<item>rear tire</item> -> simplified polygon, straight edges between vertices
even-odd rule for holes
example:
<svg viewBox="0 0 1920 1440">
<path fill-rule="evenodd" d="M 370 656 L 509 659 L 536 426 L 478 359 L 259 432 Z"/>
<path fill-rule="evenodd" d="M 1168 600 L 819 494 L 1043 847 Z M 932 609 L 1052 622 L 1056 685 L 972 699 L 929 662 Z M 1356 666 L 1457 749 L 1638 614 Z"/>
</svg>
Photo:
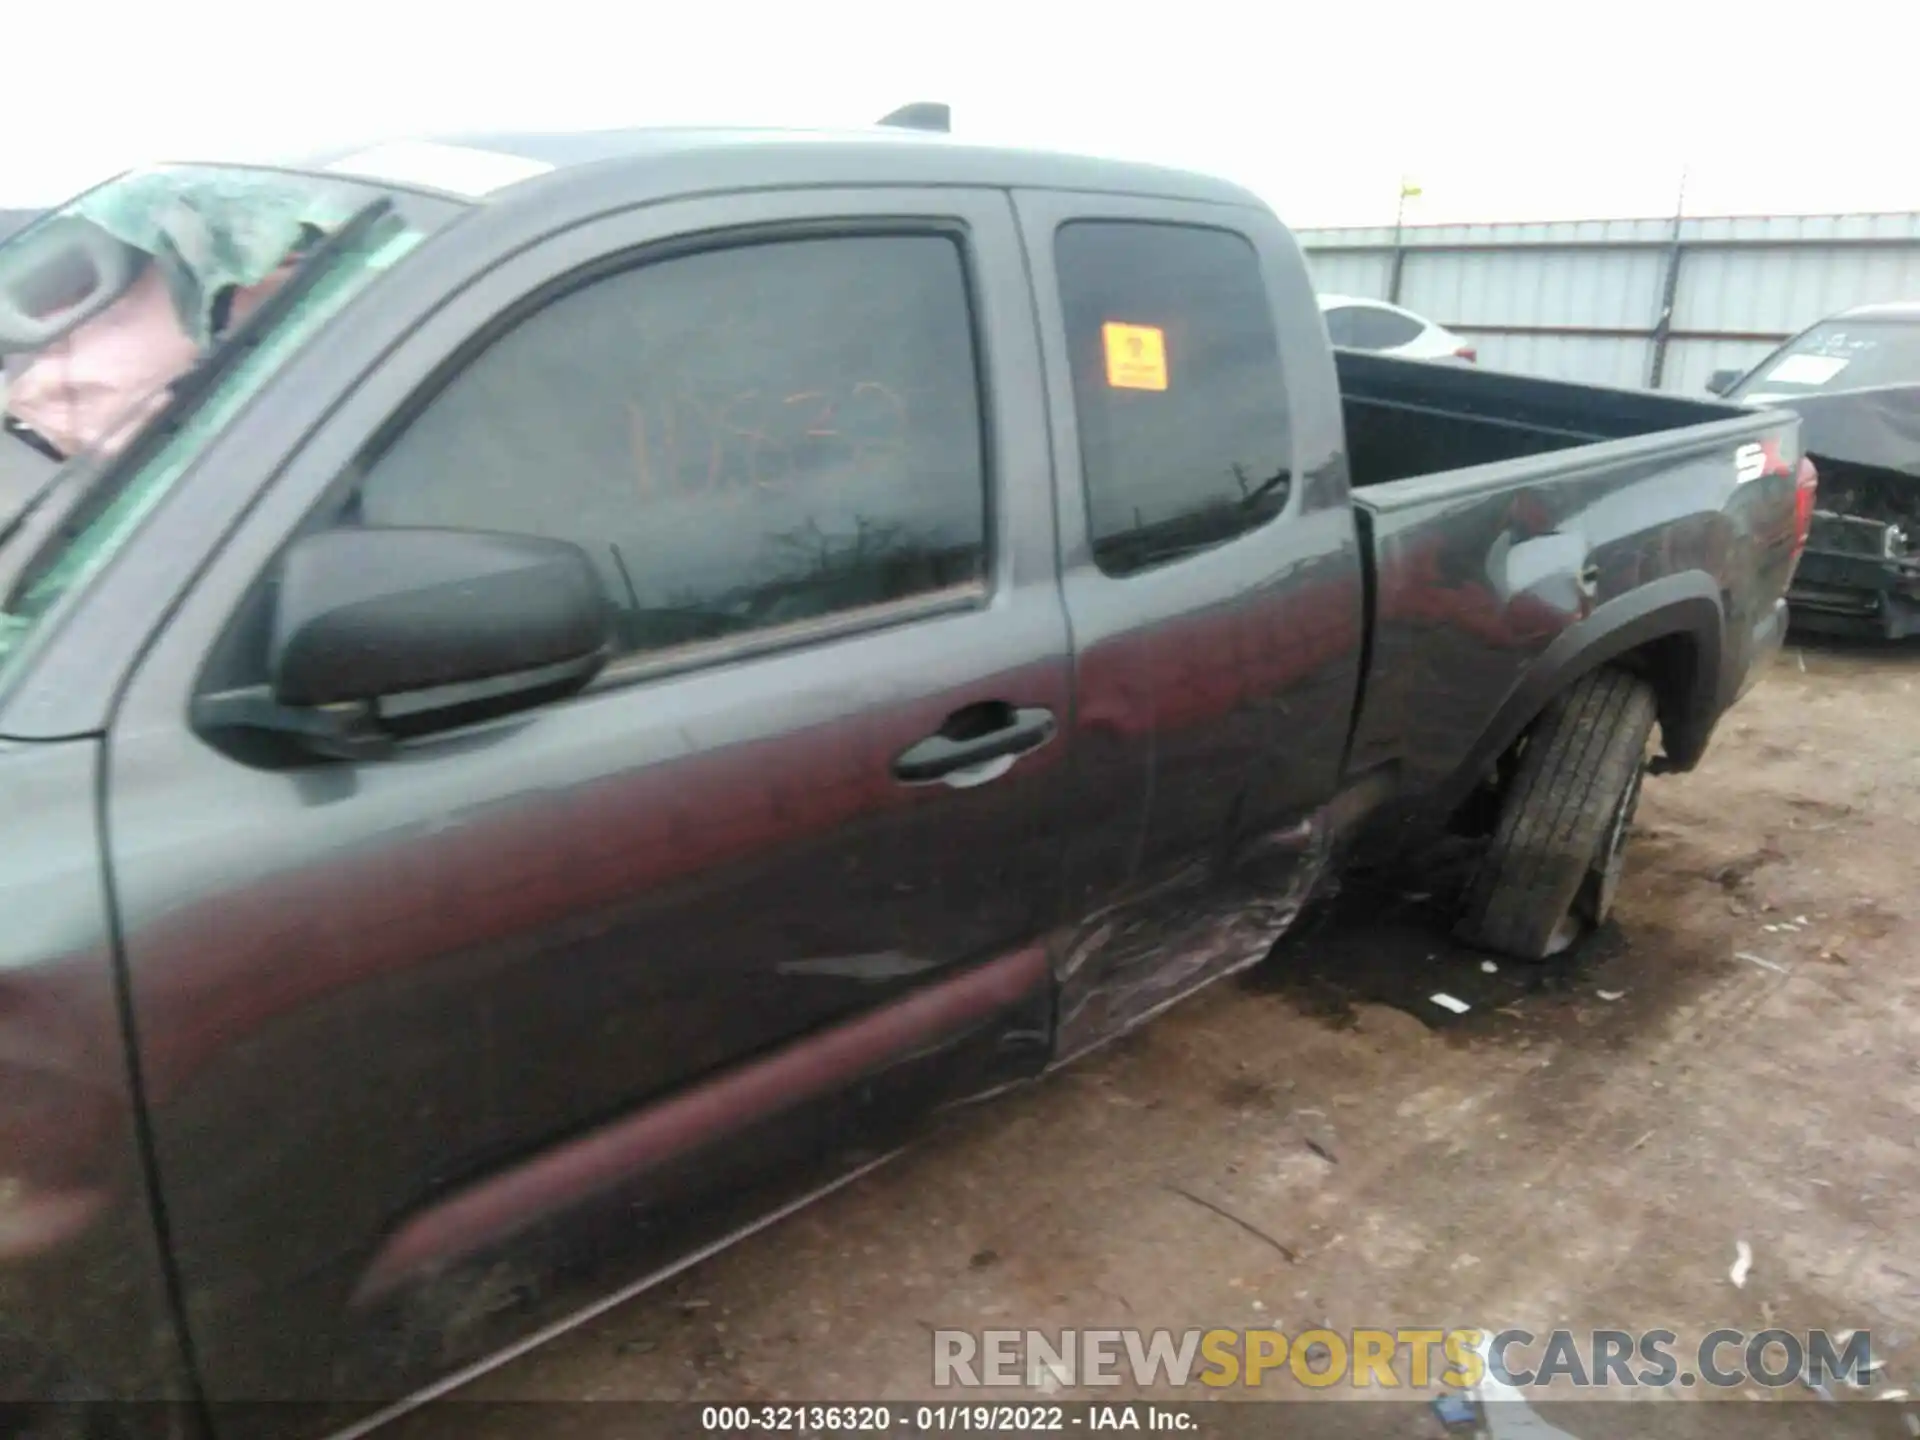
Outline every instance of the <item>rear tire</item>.
<svg viewBox="0 0 1920 1440">
<path fill-rule="evenodd" d="M 1648 683 L 1621 669 L 1605 668 L 1579 680 L 1546 708 L 1527 736 L 1493 836 L 1473 880 L 1455 934 L 1462 940 L 1521 959 L 1538 962 L 1558 954 L 1608 918 L 1618 886 L 1626 836 L 1636 808 L 1658 704 Z"/>
</svg>

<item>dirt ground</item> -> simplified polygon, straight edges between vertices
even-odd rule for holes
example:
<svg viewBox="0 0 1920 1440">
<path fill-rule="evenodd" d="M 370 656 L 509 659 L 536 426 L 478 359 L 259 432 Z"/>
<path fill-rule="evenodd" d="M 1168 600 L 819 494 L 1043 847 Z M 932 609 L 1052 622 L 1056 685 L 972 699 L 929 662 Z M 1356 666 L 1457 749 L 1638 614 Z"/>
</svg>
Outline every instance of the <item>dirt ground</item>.
<svg viewBox="0 0 1920 1440">
<path fill-rule="evenodd" d="M 1451 947 L 1419 895 L 1353 886 L 1256 972 L 1196 997 L 1119 1046 L 1032 1089 L 967 1110 L 891 1165 L 473 1386 L 401 1427 L 420 1437 L 515 1432 L 470 1399 L 902 1400 L 931 1398 L 933 1328 L 1498 1326 L 1650 1329 L 1870 1328 L 1885 1366 L 1877 1389 L 1920 1389 L 1920 963 L 1914 947 L 1920 838 L 1920 651 L 1795 646 L 1725 723 L 1698 773 L 1648 782 L 1616 921 L 1564 964 L 1484 970 L 1480 957 Z M 1910 1434 L 1903 1403 L 1826 1406 L 1801 1386 L 1735 1397 L 1800 1400 L 1826 1433 Z M 573 1406 L 568 1434 L 632 1433 L 624 1408 Z M 1425 1407 L 1404 1403 L 1356 1433 L 1438 1434 Z M 1743 1240 L 1753 1257 L 1744 1289 L 1728 1274 Z M 1455 1017 L 1426 998 L 1438 990 L 1472 1006 Z M 1127 1388 L 1058 1398 L 1125 1399 Z"/>
</svg>

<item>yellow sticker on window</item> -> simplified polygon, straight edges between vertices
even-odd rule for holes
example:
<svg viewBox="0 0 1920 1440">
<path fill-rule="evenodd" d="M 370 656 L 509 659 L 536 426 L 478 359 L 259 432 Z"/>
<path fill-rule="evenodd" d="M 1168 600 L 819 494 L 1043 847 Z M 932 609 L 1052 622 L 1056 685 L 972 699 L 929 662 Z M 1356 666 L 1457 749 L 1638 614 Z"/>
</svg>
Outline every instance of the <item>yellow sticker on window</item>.
<svg viewBox="0 0 1920 1440">
<path fill-rule="evenodd" d="M 1108 322 L 1102 326 L 1108 385 L 1113 388 L 1159 391 L 1168 390 L 1169 378 L 1164 331 L 1157 327 Z"/>
</svg>

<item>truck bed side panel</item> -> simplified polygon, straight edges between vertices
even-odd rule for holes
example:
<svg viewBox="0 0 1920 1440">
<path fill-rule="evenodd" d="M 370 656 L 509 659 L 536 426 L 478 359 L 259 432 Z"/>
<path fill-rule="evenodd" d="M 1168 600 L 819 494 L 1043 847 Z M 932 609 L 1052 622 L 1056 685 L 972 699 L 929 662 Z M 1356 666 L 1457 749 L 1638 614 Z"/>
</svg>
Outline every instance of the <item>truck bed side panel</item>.
<svg viewBox="0 0 1920 1440">
<path fill-rule="evenodd" d="M 1583 673 L 1618 654 L 1652 645 L 1662 703 L 1663 747 L 1679 766 L 1694 763 L 1721 709 L 1732 701 L 1757 650 L 1776 640 L 1778 603 L 1792 565 L 1793 423 L 1778 415 L 1752 415 L 1677 431 L 1373 486 L 1356 497 L 1371 532 L 1376 622 L 1350 772 L 1392 767 L 1399 791 L 1422 796 L 1417 818 L 1443 818 L 1553 695 Z M 1765 475 L 1742 481 L 1735 452 L 1757 442 L 1770 458 Z M 1413 806 L 1396 807 L 1403 825 L 1416 818 Z"/>
</svg>

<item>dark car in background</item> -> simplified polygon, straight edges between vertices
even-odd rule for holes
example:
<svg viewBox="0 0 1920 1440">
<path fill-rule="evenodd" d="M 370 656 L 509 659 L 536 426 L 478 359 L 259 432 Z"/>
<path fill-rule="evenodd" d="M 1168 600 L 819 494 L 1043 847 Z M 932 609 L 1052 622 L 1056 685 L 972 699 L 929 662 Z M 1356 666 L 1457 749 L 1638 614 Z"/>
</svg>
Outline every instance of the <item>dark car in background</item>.
<svg viewBox="0 0 1920 1440">
<path fill-rule="evenodd" d="M 1920 632 L 1920 301 L 1859 306 L 1821 321 L 1785 343 L 1749 372 L 1718 371 L 1707 388 L 1728 399 L 1761 409 L 1788 408 L 1803 417 L 1802 443 L 1820 473 L 1819 504 L 1789 598 L 1794 623 L 1805 630 L 1896 639 Z"/>
</svg>

